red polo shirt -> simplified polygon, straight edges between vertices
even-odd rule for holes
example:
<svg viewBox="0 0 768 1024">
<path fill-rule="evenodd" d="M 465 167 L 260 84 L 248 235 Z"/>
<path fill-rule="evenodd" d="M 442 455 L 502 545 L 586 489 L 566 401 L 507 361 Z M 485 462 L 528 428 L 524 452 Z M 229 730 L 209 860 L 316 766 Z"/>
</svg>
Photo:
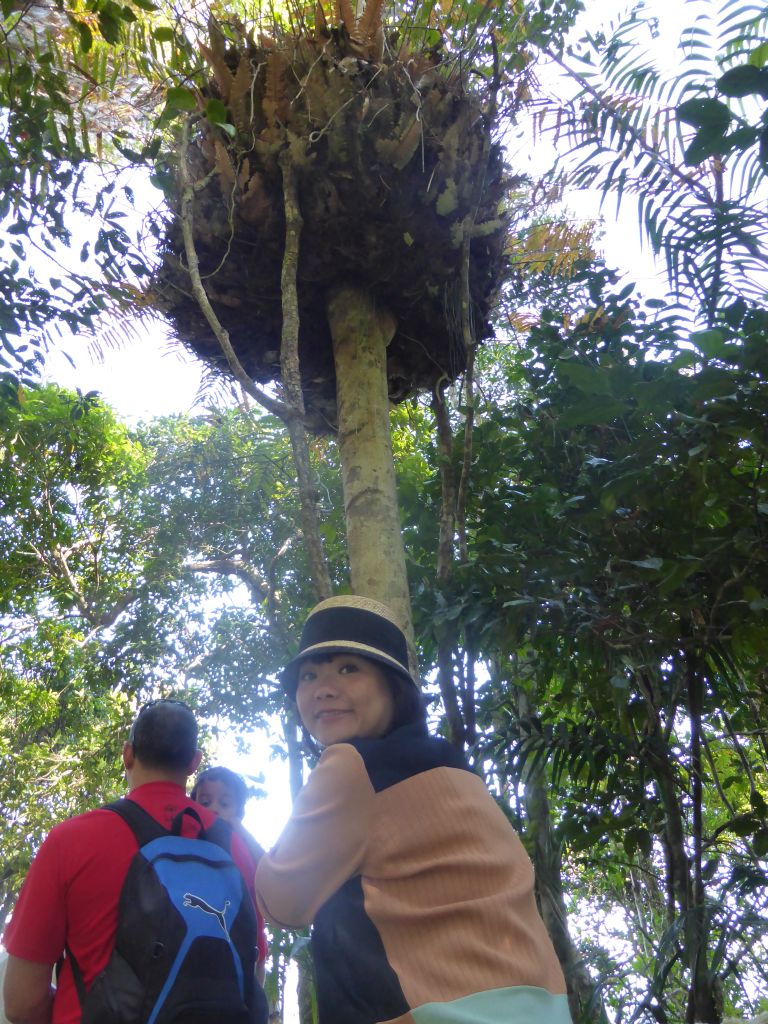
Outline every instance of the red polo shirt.
<svg viewBox="0 0 768 1024">
<path fill-rule="evenodd" d="M 63 822 L 53 828 L 41 846 L 31 866 L 2 942 L 10 954 L 26 960 L 54 965 L 68 943 L 81 968 L 87 989 L 109 960 L 117 928 L 117 909 L 122 885 L 138 845 L 129 825 L 114 812 L 98 809 Z M 186 806 L 194 807 L 207 828 L 217 816 L 188 798 L 182 787 L 170 782 L 153 782 L 134 789 L 129 796 L 168 829 L 174 817 Z M 70 967 L 66 963 L 59 980 L 53 1007 L 52 1024 L 79 1024 L 81 1011 Z M 234 831 L 230 853 L 243 876 L 252 899 L 255 861 L 242 838 Z M 183 820 L 183 835 L 194 835 L 198 824 L 187 814 Z M 264 958 L 266 950 L 263 923 L 259 917 L 259 960 Z"/>
</svg>

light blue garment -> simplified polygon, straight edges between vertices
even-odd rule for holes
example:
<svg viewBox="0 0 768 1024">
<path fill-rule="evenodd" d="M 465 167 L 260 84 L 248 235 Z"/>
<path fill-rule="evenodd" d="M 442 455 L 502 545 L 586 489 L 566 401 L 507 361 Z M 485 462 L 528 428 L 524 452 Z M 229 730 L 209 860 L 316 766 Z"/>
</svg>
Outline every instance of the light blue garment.
<svg viewBox="0 0 768 1024">
<path fill-rule="evenodd" d="M 449 1002 L 424 1004 L 412 1010 L 412 1015 L 417 1024 L 572 1024 L 566 995 L 553 995 L 541 988 L 528 986 L 518 986 L 480 992 Z"/>
</svg>

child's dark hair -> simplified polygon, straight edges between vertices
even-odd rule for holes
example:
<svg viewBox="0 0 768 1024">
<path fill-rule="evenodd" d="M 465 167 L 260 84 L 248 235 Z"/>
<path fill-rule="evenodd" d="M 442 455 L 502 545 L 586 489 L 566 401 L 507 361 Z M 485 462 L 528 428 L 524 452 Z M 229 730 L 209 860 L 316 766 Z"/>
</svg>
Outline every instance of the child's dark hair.
<svg viewBox="0 0 768 1024">
<path fill-rule="evenodd" d="M 235 801 L 235 816 L 242 819 L 248 797 L 248 789 L 242 777 L 228 768 L 221 766 L 213 766 L 202 771 L 198 775 L 190 795 L 193 800 L 197 799 L 200 783 L 208 781 L 221 783 L 231 790 Z"/>
</svg>

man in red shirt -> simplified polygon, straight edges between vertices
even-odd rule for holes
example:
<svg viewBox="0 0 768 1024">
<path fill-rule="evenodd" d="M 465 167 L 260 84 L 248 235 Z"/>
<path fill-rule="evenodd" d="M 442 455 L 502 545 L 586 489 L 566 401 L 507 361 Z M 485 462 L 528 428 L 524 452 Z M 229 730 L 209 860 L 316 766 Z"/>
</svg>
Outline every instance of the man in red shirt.
<svg viewBox="0 0 768 1024">
<path fill-rule="evenodd" d="M 80 1024 L 81 1010 L 69 959 L 65 958 L 55 990 L 51 983 L 52 969 L 69 946 L 83 974 L 86 990 L 107 964 L 115 941 L 120 891 L 138 845 L 130 826 L 115 812 L 98 808 L 55 826 L 37 852 L 2 940 L 9 954 L 4 985 L 5 1013 L 11 1024 Z M 136 802 L 167 829 L 176 815 L 187 806 L 194 807 L 206 828 L 216 820 L 216 815 L 186 797 L 186 780 L 199 766 L 201 753 L 197 746 L 198 726 L 190 709 L 180 701 L 160 700 L 144 705 L 134 723 L 122 753 L 131 800 Z M 254 858 L 240 836 L 233 832 L 230 851 L 253 899 Z M 183 835 L 194 835 L 199 826 L 190 815 L 183 815 Z M 263 930 L 259 921 L 260 946 L 263 946 Z"/>
</svg>

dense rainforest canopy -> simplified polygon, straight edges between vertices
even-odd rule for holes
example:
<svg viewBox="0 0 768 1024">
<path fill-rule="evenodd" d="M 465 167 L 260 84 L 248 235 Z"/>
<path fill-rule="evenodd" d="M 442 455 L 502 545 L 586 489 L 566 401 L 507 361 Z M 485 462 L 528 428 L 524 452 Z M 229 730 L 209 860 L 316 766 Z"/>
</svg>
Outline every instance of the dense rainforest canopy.
<svg viewBox="0 0 768 1024">
<path fill-rule="evenodd" d="M 139 699 L 160 692 L 186 696 L 216 728 L 246 732 L 275 723 L 294 789 L 301 781 L 303 751 L 275 680 L 307 607 L 329 590 L 360 589 L 395 563 L 389 540 L 373 546 L 378 563 L 360 565 L 353 479 L 363 454 L 349 448 L 343 346 L 375 335 L 394 505 L 407 615 L 435 726 L 471 757 L 520 831 L 535 863 L 539 904 L 565 970 L 575 1021 L 718 1022 L 768 1012 L 768 572 L 766 228 L 768 19 L 762 5 L 708 1 L 691 6 L 676 66 L 654 63 L 655 18 L 641 4 L 598 26 L 590 4 L 451 2 L 172 5 L 79 0 L 58 5 L 4 3 L 0 64 L 0 341 L 0 905 L 7 916 L 34 849 L 53 822 L 119 793 L 118 740 Z M 63 346 L 78 360 L 90 336 L 105 352 L 134 316 L 167 317 L 180 339 L 244 389 L 238 404 L 127 426 L 97 396 L 40 383 L 46 347 Z M 607 266 L 596 254 L 595 228 L 568 212 L 584 186 L 604 194 L 607 209 L 636 202 L 640 235 L 666 266 L 666 297 L 644 297 L 628 266 Z M 311 981 L 302 940 L 276 934 L 270 992 L 280 1008 L 286 959 L 300 960 L 302 1024 L 313 1021 Z M 558 164 L 541 178 L 527 173 L 526 147 L 549 140 L 557 135 Z M 158 190 L 155 210 L 142 219 L 133 204 L 150 179 Z"/>
</svg>

